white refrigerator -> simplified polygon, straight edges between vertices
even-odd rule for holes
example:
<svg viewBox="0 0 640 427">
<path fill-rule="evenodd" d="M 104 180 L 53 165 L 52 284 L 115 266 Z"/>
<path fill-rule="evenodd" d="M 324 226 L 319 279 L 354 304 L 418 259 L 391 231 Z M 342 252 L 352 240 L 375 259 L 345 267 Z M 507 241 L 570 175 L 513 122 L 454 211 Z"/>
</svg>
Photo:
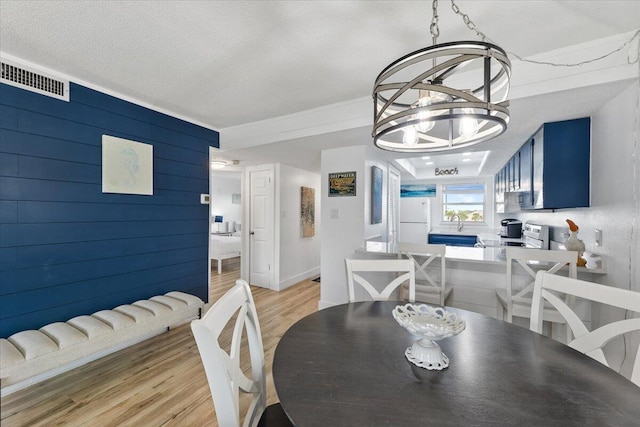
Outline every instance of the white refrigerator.
<svg viewBox="0 0 640 427">
<path fill-rule="evenodd" d="M 398 242 L 416 243 L 425 244 L 428 242 L 428 235 L 431 229 L 431 215 L 430 198 L 426 197 L 400 197 L 400 209 L 399 216 L 400 220 L 399 227 L 399 235 Z"/>
</svg>

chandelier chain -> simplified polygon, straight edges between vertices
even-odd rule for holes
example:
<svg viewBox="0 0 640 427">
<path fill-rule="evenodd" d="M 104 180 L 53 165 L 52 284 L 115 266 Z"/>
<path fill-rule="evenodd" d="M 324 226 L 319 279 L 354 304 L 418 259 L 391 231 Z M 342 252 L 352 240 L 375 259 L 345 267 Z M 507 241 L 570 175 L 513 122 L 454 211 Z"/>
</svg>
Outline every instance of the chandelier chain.
<svg viewBox="0 0 640 427">
<path fill-rule="evenodd" d="M 438 0 L 433 0 L 432 7 L 432 19 L 430 27 L 430 32 L 432 36 L 432 40 L 434 45 L 437 44 L 437 39 L 440 34 L 438 24 L 438 20 L 439 18 L 437 10 L 438 4 Z"/>
<path fill-rule="evenodd" d="M 462 17 L 463 21 L 470 30 L 475 31 L 476 35 L 480 37 L 482 41 L 484 41 L 489 38 L 481 31 L 477 28 L 475 24 L 470 18 L 467 14 L 463 13 L 455 2 L 451 0 L 451 7 L 454 12 Z"/>
<path fill-rule="evenodd" d="M 521 61 L 539 65 L 546 65 L 558 67 L 573 67 L 580 66 L 604 59 L 620 51 L 635 40 L 637 38 L 639 39 L 638 46 L 638 54 L 635 59 L 630 59 L 631 51 L 626 61 L 630 64 L 640 63 L 640 30 L 637 30 L 633 36 L 622 45 L 616 49 L 609 52 L 598 57 L 574 63 L 558 63 L 543 61 L 529 60 L 511 51 L 506 51 L 511 55 Z M 451 0 L 451 7 L 454 12 L 462 17 L 463 21 L 469 29 L 475 32 L 477 36 L 481 38 L 482 41 L 487 41 L 496 44 L 493 40 L 480 31 L 468 15 L 462 12 L 454 0 Z M 437 0 L 434 0 L 435 5 L 437 8 Z"/>
<path fill-rule="evenodd" d="M 515 53 L 510 51 L 507 53 L 509 53 L 521 61 L 541 65 L 547 65 L 559 67 L 572 67 L 579 66 L 590 63 L 598 61 L 608 57 L 622 50 L 628 45 L 633 42 L 634 39 L 639 38 L 640 30 L 638 30 L 632 37 L 619 47 L 605 54 L 595 58 L 575 63 L 556 63 L 541 61 L 530 60 L 522 57 Z M 638 54 L 635 59 L 631 60 L 629 55 L 626 61 L 630 64 L 638 63 L 639 61 Z M 640 51 L 640 44 L 639 46 L 639 53 Z"/>
</svg>

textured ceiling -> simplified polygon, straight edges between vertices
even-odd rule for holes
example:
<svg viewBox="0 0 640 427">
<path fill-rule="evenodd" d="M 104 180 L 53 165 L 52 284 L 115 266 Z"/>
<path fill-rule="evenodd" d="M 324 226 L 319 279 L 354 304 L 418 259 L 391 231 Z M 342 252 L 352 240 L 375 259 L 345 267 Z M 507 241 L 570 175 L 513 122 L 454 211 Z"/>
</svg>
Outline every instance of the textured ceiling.
<svg viewBox="0 0 640 427">
<path fill-rule="evenodd" d="M 20 1 L 2 0 L 0 4 L 0 51 L 65 74 L 70 78 L 215 129 L 223 129 L 367 96 L 379 71 L 390 62 L 411 51 L 430 45 L 431 2 L 419 1 Z M 528 56 L 633 30 L 639 27 L 640 1 L 482 1 L 458 0 L 457 4 L 492 40 L 508 51 Z M 451 10 L 449 1 L 440 0 L 440 42 L 477 38 Z"/>
</svg>

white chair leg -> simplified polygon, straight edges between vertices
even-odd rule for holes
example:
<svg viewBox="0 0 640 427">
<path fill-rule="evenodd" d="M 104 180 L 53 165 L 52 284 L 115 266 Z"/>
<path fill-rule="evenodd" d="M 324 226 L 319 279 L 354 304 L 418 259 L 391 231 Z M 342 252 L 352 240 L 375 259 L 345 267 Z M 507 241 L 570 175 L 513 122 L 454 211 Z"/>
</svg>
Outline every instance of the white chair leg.
<svg viewBox="0 0 640 427">
<path fill-rule="evenodd" d="M 221 266 L 221 261 L 222 263 L 221 259 L 219 259 L 217 260 L 218 268 L 218 274 L 221 274 L 222 267 Z"/>
</svg>

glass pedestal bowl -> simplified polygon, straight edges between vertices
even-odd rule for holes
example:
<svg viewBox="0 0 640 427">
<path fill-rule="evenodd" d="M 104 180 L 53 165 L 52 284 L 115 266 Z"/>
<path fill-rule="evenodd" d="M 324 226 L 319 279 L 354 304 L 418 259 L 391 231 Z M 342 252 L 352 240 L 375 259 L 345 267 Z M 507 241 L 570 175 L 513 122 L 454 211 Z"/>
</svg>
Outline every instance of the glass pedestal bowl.
<svg viewBox="0 0 640 427">
<path fill-rule="evenodd" d="M 408 360 L 415 365 L 430 370 L 443 370 L 449 366 L 449 359 L 442 351 L 440 347 L 435 341 L 457 335 L 465 329 L 466 325 L 464 320 L 458 319 L 456 313 L 451 313 L 440 307 L 435 307 L 424 304 L 409 304 L 396 306 L 392 312 L 394 319 L 412 334 L 418 338 L 411 347 L 406 349 L 405 355 Z"/>
</svg>

